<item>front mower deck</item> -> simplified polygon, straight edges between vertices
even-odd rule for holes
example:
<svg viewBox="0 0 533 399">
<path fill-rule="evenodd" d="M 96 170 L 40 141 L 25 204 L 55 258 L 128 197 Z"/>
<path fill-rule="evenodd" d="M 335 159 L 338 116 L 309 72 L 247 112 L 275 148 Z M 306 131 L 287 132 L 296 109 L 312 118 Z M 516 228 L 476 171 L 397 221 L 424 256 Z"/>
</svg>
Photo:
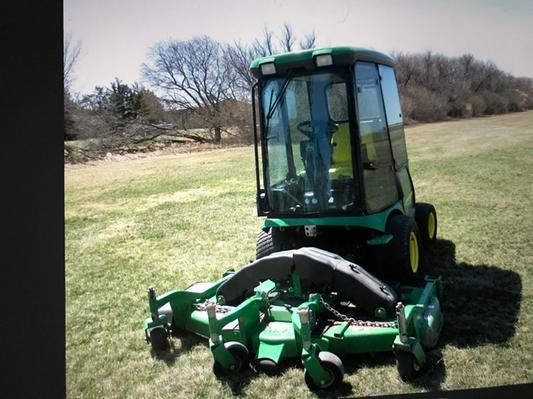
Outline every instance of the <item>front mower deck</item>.
<svg viewBox="0 0 533 399">
<path fill-rule="evenodd" d="M 284 359 L 300 358 L 305 369 L 305 382 L 312 389 L 334 389 L 341 383 L 344 371 L 339 356 L 357 353 L 395 351 L 398 363 L 398 369 L 402 378 L 408 379 L 425 364 L 425 349 L 434 346 L 438 339 L 443 320 L 438 297 L 440 293 L 440 280 L 426 277 L 424 287 L 403 286 L 396 290 L 367 273 L 364 269 L 334 254 L 314 248 L 303 249 L 279 252 L 256 261 L 237 272 L 229 271 L 218 282 L 193 284 L 184 291 L 171 291 L 157 297 L 153 289 L 148 290 L 151 316 L 144 321 L 145 336 L 157 351 L 168 348 L 167 336 L 170 330 L 185 329 L 208 339 L 213 357 L 213 370 L 217 375 L 239 371 L 252 360 L 258 369 L 270 373 L 276 372 Z"/>
</svg>

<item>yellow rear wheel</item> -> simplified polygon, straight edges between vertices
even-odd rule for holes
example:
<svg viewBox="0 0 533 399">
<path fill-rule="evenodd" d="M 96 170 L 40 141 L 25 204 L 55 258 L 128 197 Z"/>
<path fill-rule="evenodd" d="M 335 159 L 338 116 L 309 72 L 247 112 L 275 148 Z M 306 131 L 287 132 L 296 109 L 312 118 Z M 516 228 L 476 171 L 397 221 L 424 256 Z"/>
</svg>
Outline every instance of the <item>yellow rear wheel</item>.
<svg viewBox="0 0 533 399">
<path fill-rule="evenodd" d="M 420 274 L 423 267 L 420 243 L 420 233 L 419 228 L 414 218 L 404 215 L 392 215 L 388 222 L 386 231 L 393 236 L 387 251 L 389 258 L 387 262 L 389 268 L 387 277 L 407 284 L 412 282 L 414 277 Z"/>
<path fill-rule="evenodd" d="M 437 216 L 436 211 L 433 205 L 428 203 L 424 203 L 420 202 L 415 204 L 415 219 L 419 229 L 420 234 L 419 238 L 420 244 L 426 247 L 432 245 L 436 241 L 438 226 Z"/>
<path fill-rule="evenodd" d="M 428 236 L 430 239 L 434 239 L 436 230 L 436 225 L 435 214 L 432 212 L 431 211 L 428 215 L 427 225 L 428 229 Z"/>
<path fill-rule="evenodd" d="M 409 237 L 409 256 L 411 269 L 413 273 L 417 273 L 419 266 L 419 249 L 417 237 L 415 232 L 411 230 Z"/>
</svg>

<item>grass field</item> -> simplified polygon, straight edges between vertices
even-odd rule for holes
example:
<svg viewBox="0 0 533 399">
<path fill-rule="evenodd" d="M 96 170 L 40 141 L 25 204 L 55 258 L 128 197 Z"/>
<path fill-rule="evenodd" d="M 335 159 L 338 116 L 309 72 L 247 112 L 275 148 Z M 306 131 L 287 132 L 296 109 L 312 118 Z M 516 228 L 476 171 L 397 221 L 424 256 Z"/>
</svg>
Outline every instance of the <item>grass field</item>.
<svg viewBox="0 0 533 399">
<path fill-rule="evenodd" d="M 148 315 L 146 289 L 154 284 L 159 293 L 185 287 L 193 281 L 217 279 L 227 267 L 240 268 L 255 257 L 255 238 L 261 222 L 255 215 L 255 189 L 252 147 L 239 148 L 65 167 L 66 289 L 66 372 L 68 397 L 125 398 L 228 397 L 235 393 L 258 398 L 295 398 L 314 397 L 304 384 L 302 368 L 288 367 L 280 377 L 250 376 L 239 382 L 219 382 L 211 373 L 210 353 L 204 340 L 191 335 L 173 338 L 174 352 L 162 358 L 153 357 L 143 335 L 142 322 Z M 345 360 L 346 382 L 336 394 L 340 396 L 387 394 L 441 389 L 446 390 L 529 382 L 533 381 L 533 215 L 533 111 L 502 116 L 415 126 L 406 131 L 411 170 L 418 200 L 434 203 L 439 217 L 440 239 L 432 253 L 435 270 L 443 276 L 445 325 L 438 348 L 430 353 L 427 371 L 410 385 L 399 380 L 392 354 L 356 356 Z"/>
</svg>

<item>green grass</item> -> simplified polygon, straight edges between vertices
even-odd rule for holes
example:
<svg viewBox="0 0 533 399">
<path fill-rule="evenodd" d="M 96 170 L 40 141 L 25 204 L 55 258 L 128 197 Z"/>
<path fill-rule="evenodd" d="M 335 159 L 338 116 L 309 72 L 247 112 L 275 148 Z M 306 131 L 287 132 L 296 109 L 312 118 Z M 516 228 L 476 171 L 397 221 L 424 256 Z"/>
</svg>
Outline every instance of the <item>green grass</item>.
<svg viewBox="0 0 533 399">
<path fill-rule="evenodd" d="M 287 398 L 314 397 L 304 384 L 302 368 L 288 367 L 280 377 L 253 376 L 238 384 L 221 383 L 211 374 L 209 349 L 203 340 L 191 335 L 173 339 L 174 352 L 162 358 L 154 358 L 143 338 L 142 321 L 148 316 L 146 288 L 153 285 L 161 292 L 185 287 L 193 281 L 217 279 L 229 266 L 239 268 L 255 257 L 255 238 L 261 222 L 256 216 L 253 148 L 247 147 L 83 165 L 68 165 L 65 170 L 66 284 L 66 370 L 68 397 L 154 397 L 230 397 L 233 391 L 252 397 Z M 446 390 L 529 382 L 533 381 L 532 333 L 533 233 L 533 111 L 495 117 L 421 125 L 406 130 L 411 170 L 418 200 L 433 203 L 438 211 L 440 240 L 432 253 L 435 270 L 443 275 L 445 291 L 443 305 L 446 321 L 439 347 L 430 353 L 427 371 L 410 385 L 399 380 L 391 354 L 357 356 L 345 360 L 346 384 L 336 393 L 341 396 L 369 395 L 442 389 Z"/>
</svg>

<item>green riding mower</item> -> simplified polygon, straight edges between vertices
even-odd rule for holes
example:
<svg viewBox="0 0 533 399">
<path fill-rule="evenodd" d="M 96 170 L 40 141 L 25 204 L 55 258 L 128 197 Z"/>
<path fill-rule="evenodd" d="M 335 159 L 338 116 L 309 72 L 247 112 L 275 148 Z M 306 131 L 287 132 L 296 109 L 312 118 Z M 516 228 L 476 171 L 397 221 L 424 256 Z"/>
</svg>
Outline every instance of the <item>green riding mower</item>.
<svg viewBox="0 0 533 399">
<path fill-rule="evenodd" d="M 425 365 L 425 351 L 437 344 L 443 321 L 439 300 L 441 288 L 440 279 L 422 275 L 421 248 L 433 244 L 437 233 L 437 215 L 432 204 L 415 202 L 415 192 L 409 171 L 402 116 L 392 58 L 372 50 L 347 47 L 334 47 L 266 57 L 253 61 L 250 68 L 257 81 L 252 90 L 252 99 L 258 216 L 267 216 L 257 240 L 256 260 L 238 271 L 228 270 L 218 281 L 196 283 L 181 291 L 171 291 L 159 296 L 152 287 L 148 292 L 151 316 L 143 322 L 146 338 L 156 351 L 169 349 L 169 334 L 185 330 L 209 339 L 215 375 L 237 373 L 251 364 L 259 371 L 274 375 L 288 359 L 300 359 L 305 371 L 305 383 L 312 389 L 336 389 L 342 381 L 344 372 L 341 357 L 351 354 L 393 351 L 401 379 L 411 379 Z"/>
<path fill-rule="evenodd" d="M 437 218 L 435 209 L 431 204 L 415 202 L 415 192 L 409 171 L 401 107 L 395 76 L 393 59 L 382 53 L 367 49 L 347 47 L 333 47 L 278 55 L 255 60 L 249 68 L 258 81 L 252 88 L 258 216 L 267 216 L 257 239 L 256 259 L 277 251 L 310 246 L 322 248 L 352 260 L 374 272 L 379 277 L 407 282 L 424 275 L 421 249 L 431 244 L 437 236 Z"/>
<path fill-rule="evenodd" d="M 219 281 L 196 283 L 181 291 L 171 291 L 157 297 L 153 287 L 148 290 L 150 317 L 144 321 L 145 336 L 156 352 L 169 349 L 168 335 L 186 330 L 208 339 L 213 361 L 213 372 L 218 376 L 238 373 L 252 364 L 255 369 L 270 375 L 277 373 L 285 360 L 300 359 L 305 370 L 304 381 L 311 390 L 335 390 L 343 380 L 344 370 L 340 357 L 357 353 L 394 351 L 399 374 L 404 381 L 413 378 L 422 368 L 426 361 L 425 351 L 437 344 L 443 321 L 439 299 L 441 284 L 439 279 L 426 277 L 424 287 L 393 286 L 380 281 L 361 267 L 335 254 L 313 247 L 278 252 L 261 258 L 237 271 L 228 270 Z"/>
</svg>

